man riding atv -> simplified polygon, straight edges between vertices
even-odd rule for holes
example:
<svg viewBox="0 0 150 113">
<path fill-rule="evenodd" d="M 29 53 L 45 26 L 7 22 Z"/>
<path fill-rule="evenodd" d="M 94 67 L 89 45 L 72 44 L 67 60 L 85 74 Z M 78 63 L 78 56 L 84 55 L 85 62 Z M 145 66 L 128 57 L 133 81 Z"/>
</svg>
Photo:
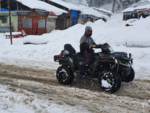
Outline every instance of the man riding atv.
<svg viewBox="0 0 150 113">
<path fill-rule="evenodd" d="M 65 44 L 63 49 L 59 55 L 55 55 L 54 57 L 54 61 L 59 63 L 60 67 L 59 66 L 56 72 L 57 81 L 58 80 L 60 84 L 68 85 L 72 83 L 74 79 L 74 78 L 81 79 L 79 78 L 90 79 L 97 78 L 97 81 L 102 90 L 108 92 L 114 93 L 115 92 L 120 88 L 122 80 L 124 82 L 128 82 L 133 81 L 133 80 L 135 76 L 134 70 L 132 67 L 133 61 L 131 53 L 129 55 L 125 52 L 114 52 L 109 44 L 97 45 L 96 45 L 94 41 L 91 37 L 92 33 L 92 28 L 90 27 L 86 27 L 85 33 L 83 37 L 81 38 L 80 43 L 80 52 L 76 52 L 74 48 L 69 44 Z M 102 50 L 99 52 L 94 52 L 95 51 L 91 48 L 99 48 Z"/>
<path fill-rule="evenodd" d="M 93 61 L 94 51 L 92 48 L 100 48 L 103 46 L 101 45 L 97 45 L 91 36 L 92 34 L 92 28 L 89 26 L 88 25 L 85 29 L 85 32 L 83 36 L 81 37 L 80 42 L 80 52 L 83 57 L 87 59 L 86 60 L 83 64 L 82 67 L 81 71 L 82 69 L 83 74 L 88 75 L 90 75 L 86 73 L 86 68 L 87 70 L 89 66 L 92 61 Z"/>
</svg>

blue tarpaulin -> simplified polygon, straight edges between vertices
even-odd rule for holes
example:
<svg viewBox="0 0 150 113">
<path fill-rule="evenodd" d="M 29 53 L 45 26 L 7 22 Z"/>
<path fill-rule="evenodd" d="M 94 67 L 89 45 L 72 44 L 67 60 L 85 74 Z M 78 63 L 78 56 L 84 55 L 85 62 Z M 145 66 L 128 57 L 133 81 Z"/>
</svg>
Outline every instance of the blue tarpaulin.
<svg viewBox="0 0 150 113">
<path fill-rule="evenodd" d="M 7 9 L 3 8 L 1 8 L 1 11 L 9 11 Z"/>
<path fill-rule="evenodd" d="M 72 17 L 74 18 L 78 18 L 79 11 L 72 10 L 68 10 L 66 11 L 71 12 Z"/>
<path fill-rule="evenodd" d="M 2 8 L 1 7 L 1 11 L 8 11 L 8 9 Z M 10 10 L 13 11 L 17 11 L 17 9 L 15 10 Z"/>
<path fill-rule="evenodd" d="M 71 20 L 71 26 L 75 25 L 76 23 L 77 25 L 77 20 Z"/>
</svg>

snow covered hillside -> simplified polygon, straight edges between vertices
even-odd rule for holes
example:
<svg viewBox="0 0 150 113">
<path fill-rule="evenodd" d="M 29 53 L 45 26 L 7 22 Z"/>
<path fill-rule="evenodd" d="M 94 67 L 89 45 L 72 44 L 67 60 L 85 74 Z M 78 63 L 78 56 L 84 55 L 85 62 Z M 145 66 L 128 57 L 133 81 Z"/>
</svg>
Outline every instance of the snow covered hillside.
<svg viewBox="0 0 150 113">
<path fill-rule="evenodd" d="M 150 54 L 150 37 L 149 39 L 150 33 L 150 17 L 144 18 L 146 19 L 141 18 L 140 20 L 134 20 L 122 21 L 122 14 L 116 14 L 106 23 L 101 20 L 99 20 L 94 23 L 87 23 L 84 25 L 78 24 L 68 29 L 62 31 L 60 30 L 55 30 L 51 33 L 45 34 L 41 36 L 34 36 L 30 35 L 24 38 L 13 39 L 13 45 L 10 45 L 10 41 L 9 39 L 5 39 L 4 34 L 0 34 L 1 35 L 0 40 L 0 61 L 10 63 L 14 60 L 18 60 L 19 65 L 22 65 L 24 61 L 37 62 L 43 62 L 44 66 L 47 67 L 46 64 L 50 64 L 52 65 L 54 64 L 53 68 L 58 65 L 53 60 L 53 56 L 59 54 L 63 48 L 64 44 L 69 43 L 77 50 L 75 51 L 79 51 L 79 41 L 81 37 L 84 33 L 86 25 L 87 26 L 91 26 L 93 29 L 93 34 L 92 36 L 95 41 L 97 44 L 108 43 L 114 48 L 114 51 L 120 51 L 130 53 L 134 54 L 133 55 L 134 61 L 134 65 L 133 66 L 135 70 L 136 74 L 136 77 L 139 77 L 144 78 L 141 76 L 137 76 L 143 74 L 144 75 L 148 78 L 150 67 L 150 62 L 149 64 Z M 45 43 L 47 44 L 37 45 L 25 45 L 22 43 L 27 43 L 29 42 L 37 44 L 41 43 Z M 126 24 L 130 25 L 129 27 L 125 26 Z M 101 50 L 97 50 L 95 51 L 99 51 Z M 26 64 L 29 65 L 29 63 Z M 48 67 L 51 68 L 53 67 Z"/>
</svg>

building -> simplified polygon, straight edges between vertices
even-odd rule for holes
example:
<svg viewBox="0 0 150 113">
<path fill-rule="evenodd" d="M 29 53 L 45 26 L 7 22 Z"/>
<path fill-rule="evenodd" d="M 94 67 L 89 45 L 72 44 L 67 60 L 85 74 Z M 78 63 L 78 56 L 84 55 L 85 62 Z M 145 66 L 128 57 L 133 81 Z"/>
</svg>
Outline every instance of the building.
<svg viewBox="0 0 150 113">
<path fill-rule="evenodd" d="M 8 4 L 7 0 L 0 0 L 0 33 L 9 32 L 10 32 L 10 28 L 9 25 L 10 27 L 9 20 L 9 13 L 7 8 Z M 12 0 L 11 7 L 11 22 L 12 30 L 14 31 L 18 30 L 18 20 L 17 9 L 16 2 L 13 0 Z"/>
<path fill-rule="evenodd" d="M 137 19 L 141 17 L 142 16 L 144 18 L 150 15 L 150 1 L 140 1 L 140 2 L 132 4 L 131 6 L 121 12 L 123 12 L 123 20 L 126 20 L 136 18 Z"/>
<path fill-rule="evenodd" d="M 13 23 L 17 23 L 18 29 L 13 29 L 13 31 L 19 30 L 23 30 L 28 34 L 42 34 L 47 32 L 51 32 L 52 30 L 56 28 L 56 24 L 55 26 L 57 15 L 61 15 L 63 13 L 67 13 L 67 11 L 63 10 L 51 5 L 41 1 L 35 0 L 13 0 L 14 5 L 16 9 L 14 12 L 16 14 L 16 18 L 18 19 L 14 19 Z M 7 11 L 7 8 L 8 4 L 6 2 L 5 7 Z M 8 11 L 6 12 L 6 15 L 8 15 Z M 7 27 L 9 28 L 9 24 Z M 0 9 L 3 10 L 2 8 Z M 11 16 L 13 13 L 12 11 L 12 13 Z M 13 24 L 12 26 L 14 27 Z M 1 11 L 3 12 L 5 11 Z M 4 13 L 0 13 L 2 14 Z"/>
<path fill-rule="evenodd" d="M 81 9 L 82 7 L 79 19 L 79 22 L 82 24 L 84 24 L 88 21 L 94 22 L 99 19 L 103 19 L 105 22 L 110 18 L 108 16 L 101 13 L 96 10 L 95 11 L 92 7 L 82 6 L 80 4 Z"/>
<path fill-rule="evenodd" d="M 56 28 L 62 30 L 74 25 L 78 23 L 83 24 L 84 24 L 88 21 L 94 22 L 98 19 L 100 19 L 100 18 L 105 20 L 106 21 L 109 17 L 97 11 L 92 8 L 85 6 L 77 5 L 62 1 L 63 0 L 41 0 L 44 1 L 59 8 L 63 9 L 69 12 L 67 13 L 69 14 L 65 14 L 58 16 L 58 17 L 56 21 Z"/>
<path fill-rule="evenodd" d="M 61 16 L 60 14 L 56 20 L 56 29 L 63 30 L 70 27 L 71 26 L 72 26 L 78 23 L 78 19 L 80 11 L 81 8 L 79 6 L 69 3 L 65 2 L 61 0 L 42 0 L 40 1 L 45 1 L 45 2 L 50 4 L 54 6 L 67 11 L 69 13 L 63 13 Z"/>
</svg>

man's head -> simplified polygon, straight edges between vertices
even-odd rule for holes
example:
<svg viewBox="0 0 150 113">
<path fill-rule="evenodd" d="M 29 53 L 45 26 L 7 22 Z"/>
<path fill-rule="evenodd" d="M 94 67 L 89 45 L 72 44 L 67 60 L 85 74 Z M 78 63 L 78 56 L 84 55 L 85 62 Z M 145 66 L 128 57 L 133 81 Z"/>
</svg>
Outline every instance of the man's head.
<svg viewBox="0 0 150 113">
<path fill-rule="evenodd" d="M 85 30 L 85 33 L 89 38 L 92 34 L 92 28 L 89 26 L 87 26 Z"/>
</svg>

